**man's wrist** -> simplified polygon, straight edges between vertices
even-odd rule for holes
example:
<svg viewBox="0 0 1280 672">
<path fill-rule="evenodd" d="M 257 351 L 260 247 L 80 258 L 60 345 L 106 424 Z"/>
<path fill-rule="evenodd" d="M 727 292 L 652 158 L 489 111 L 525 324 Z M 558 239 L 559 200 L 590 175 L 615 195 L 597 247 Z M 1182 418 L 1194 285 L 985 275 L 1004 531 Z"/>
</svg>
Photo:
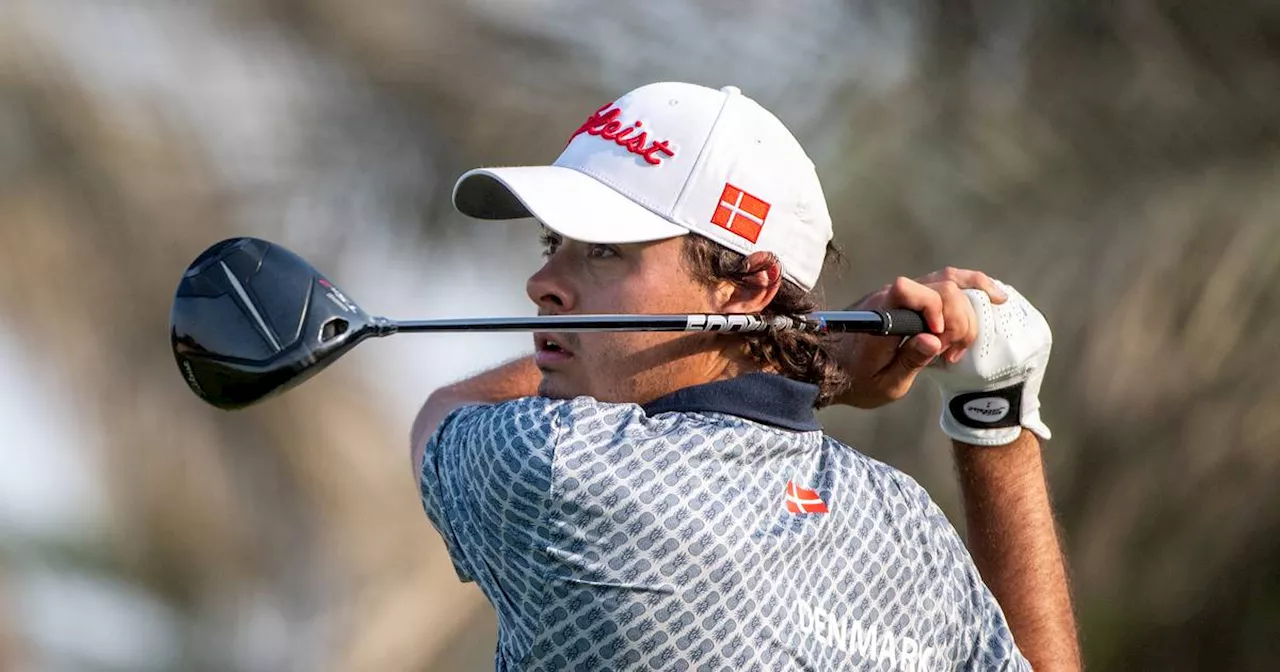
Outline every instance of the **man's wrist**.
<svg viewBox="0 0 1280 672">
<path fill-rule="evenodd" d="M 958 393 L 943 391 L 944 408 L 939 420 L 941 430 L 955 441 L 978 446 L 992 446 L 1005 445 L 1014 441 L 1026 430 L 1045 440 L 1051 438 L 1051 432 L 1040 416 L 1036 385 L 1023 382 L 981 391 Z"/>
</svg>

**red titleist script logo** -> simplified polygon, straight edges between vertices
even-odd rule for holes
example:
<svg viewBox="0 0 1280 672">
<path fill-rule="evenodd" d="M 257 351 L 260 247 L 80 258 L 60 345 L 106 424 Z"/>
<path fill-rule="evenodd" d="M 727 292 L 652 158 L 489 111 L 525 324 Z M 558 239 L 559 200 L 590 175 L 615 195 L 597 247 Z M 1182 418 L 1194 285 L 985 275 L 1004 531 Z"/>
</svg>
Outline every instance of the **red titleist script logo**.
<svg viewBox="0 0 1280 672">
<path fill-rule="evenodd" d="M 586 120 L 570 137 L 569 142 L 584 133 L 613 141 L 630 152 L 642 156 L 649 164 L 660 165 L 663 159 L 655 155 L 661 153 L 671 158 L 675 155 L 667 140 L 649 142 L 646 130 L 634 133 L 644 125 L 638 120 L 628 126 L 618 119 L 621 115 L 621 110 L 610 103 L 601 107 Z"/>
<path fill-rule="evenodd" d="M 769 212 L 771 205 L 759 198 L 727 182 L 711 219 L 712 223 L 754 243 L 756 243 Z"/>
</svg>

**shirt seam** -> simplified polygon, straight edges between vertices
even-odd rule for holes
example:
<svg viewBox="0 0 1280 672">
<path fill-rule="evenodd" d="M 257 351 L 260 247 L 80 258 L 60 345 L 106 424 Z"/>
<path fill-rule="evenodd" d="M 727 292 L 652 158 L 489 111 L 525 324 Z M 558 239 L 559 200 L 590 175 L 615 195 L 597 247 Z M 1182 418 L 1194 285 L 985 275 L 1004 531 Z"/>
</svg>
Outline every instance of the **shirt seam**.
<svg viewBox="0 0 1280 672">
<path fill-rule="evenodd" d="M 424 445 L 423 458 L 418 471 L 418 481 L 419 497 L 423 498 L 422 493 L 429 455 L 436 458 L 432 466 L 435 473 L 431 497 L 437 501 L 442 536 L 446 538 L 446 549 L 458 578 L 464 582 L 478 583 L 475 570 L 463 546 L 456 529 L 452 507 L 444 492 L 447 486 L 436 467 L 439 463 L 440 451 L 444 446 L 449 430 L 456 427 L 459 420 L 472 406 L 466 405 L 454 409 L 447 414 L 436 429 L 427 439 Z M 435 451 L 426 450 L 434 443 Z"/>
<path fill-rule="evenodd" d="M 542 559 L 538 572 L 539 579 L 538 604 L 534 618 L 533 636 L 528 649 L 520 659 L 520 665 L 524 666 L 530 663 L 542 634 L 545 613 L 549 605 L 549 599 L 552 583 L 552 569 L 549 562 L 552 539 L 543 539 L 537 535 L 536 528 L 530 536 L 529 554 Z M 552 523 L 558 487 L 558 483 L 555 477 L 559 443 L 564 432 L 564 415 L 572 411 L 573 401 L 567 401 L 554 410 L 550 415 L 551 432 L 549 437 L 550 449 L 548 457 L 548 490 L 543 495 L 542 512 L 538 518 L 539 524 L 553 535 L 560 534 Z"/>
</svg>

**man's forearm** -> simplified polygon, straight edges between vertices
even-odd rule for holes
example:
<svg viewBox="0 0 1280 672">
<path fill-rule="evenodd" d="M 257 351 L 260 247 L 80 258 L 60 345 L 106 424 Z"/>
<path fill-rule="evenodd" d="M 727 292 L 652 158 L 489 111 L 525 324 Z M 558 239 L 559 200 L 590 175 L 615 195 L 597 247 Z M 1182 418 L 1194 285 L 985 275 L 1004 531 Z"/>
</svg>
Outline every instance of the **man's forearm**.
<svg viewBox="0 0 1280 672">
<path fill-rule="evenodd" d="M 532 356 L 526 355 L 439 389 L 433 394 L 468 403 L 497 403 L 527 396 L 536 395 L 541 376 Z"/>
<path fill-rule="evenodd" d="M 477 403 L 497 403 L 536 394 L 542 376 L 535 364 L 532 356 L 525 356 L 439 389 L 432 393 L 418 413 L 411 430 L 412 462 L 415 471 L 421 463 L 423 446 L 441 422 L 454 410 L 465 405 Z"/>
<path fill-rule="evenodd" d="M 1073 670 L 1082 667 L 1065 563 L 1058 540 L 1038 438 L 1025 429 L 1012 444 L 993 447 L 974 446 L 952 441 L 963 494 L 970 550 L 979 571 L 1002 608 L 1018 646 L 1036 670 Z"/>
</svg>

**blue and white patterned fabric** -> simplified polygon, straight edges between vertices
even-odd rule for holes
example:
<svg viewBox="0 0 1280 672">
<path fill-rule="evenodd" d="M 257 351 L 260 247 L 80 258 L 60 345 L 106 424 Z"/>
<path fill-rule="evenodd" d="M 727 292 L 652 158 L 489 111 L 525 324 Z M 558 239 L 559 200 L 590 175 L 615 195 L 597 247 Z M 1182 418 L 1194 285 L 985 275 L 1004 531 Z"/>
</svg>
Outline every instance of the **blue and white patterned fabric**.
<svg viewBox="0 0 1280 672">
<path fill-rule="evenodd" d="M 564 401 L 538 397 L 458 409 L 443 422 L 426 446 L 420 484 L 424 509 L 444 539 L 460 579 L 476 582 L 498 612 L 497 670 L 806 670 L 1030 670 L 1013 641 L 1005 619 L 951 523 L 914 479 L 823 434 L 812 412 L 817 387 L 763 373 L 687 389 L 649 405 L 601 403 L 586 396 Z M 789 483 L 816 492 L 826 513 L 792 513 L 786 504 Z"/>
</svg>

